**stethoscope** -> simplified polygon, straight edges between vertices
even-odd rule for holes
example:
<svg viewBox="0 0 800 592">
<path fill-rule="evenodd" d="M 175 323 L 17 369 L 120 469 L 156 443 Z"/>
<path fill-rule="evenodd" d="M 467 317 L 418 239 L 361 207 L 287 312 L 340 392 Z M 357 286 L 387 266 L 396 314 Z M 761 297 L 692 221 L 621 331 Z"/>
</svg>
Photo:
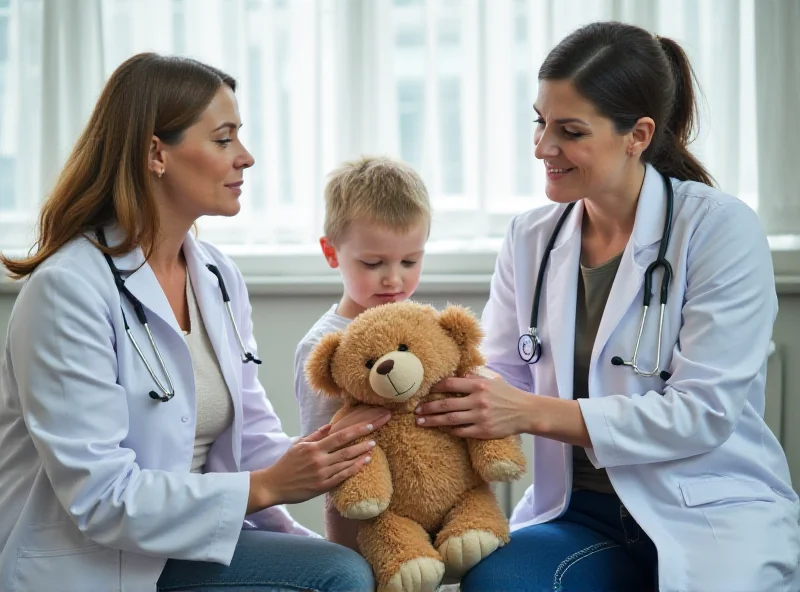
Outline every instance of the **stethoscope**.
<svg viewBox="0 0 800 592">
<path fill-rule="evenodd" d="M 642 317 L 632 359 L 627 362 L 617 355 L 612 358 L 611 363 L 616 366 L 630 366 L 636 374 L 645 377 L 659 376 L 663 380 L 669 380 L 671 373 L 659 369 L 662 338 L 662 333 L 664 316 L 672 274 L 672 268 L 665 256 L 671 234 L 674 197 L 673 187 L 668 176 L 662 174 L 667 193 L 667 210 L 657 258 L 649 265 L 644 274 L 644 288 Z M 539 267 L 533 302 L 529 331 L 520 336 L 518 343 L 518 352 L 522 360 L 529 364 L 537 363 L 542 353 L 542 342 L 537 328 L 538 311 L 545 270 L 549 257 L 561 228 L 575 205 L 575 201 L 568 205 L 560 217 L 549 239 Z M 638 366 L 638 355 L 651 297 L 652 280 L 653 272 L 660 267 L 664 269 L 661 284 L 660 311 L 655 366 L 651 371 L 644 370 Z"/>
<path fill-rule="evenodd" d="M 141 325 L 143 326 L 167 383 L 166 387 L 156 374 L 130 330 L 124 310 L 121 308 L 125 330 L 133 346 L 158 388 L 163 394 L 159 394 L 152 389 L 149 393 L 150 398 L 163 402 L 167 402 L 174 397 L 175 392 L 171 377 L 162 356 L 150 330 L 143 306 L 136 296 L 126 287 L 119 270 L 114 263 L 110 255 L 104 252 L 103 254 L 113 276 L 115 284 L 119 292 L 130 302 Z M 206 264 L 209 271 L 215 275 L 218 281 L 224 305 L 227 311 L 242 354 L 242 363 L 252 362 L 260 365 L 262 361 L 246 349 L 237 326 L 230 303 L 230 299 L 220 272 L 217 267 L 211 264 Z M 103 229 L 97 229 L 96 234 L 99 244 L 108 249 L 108 246 Z"/>
</svg>

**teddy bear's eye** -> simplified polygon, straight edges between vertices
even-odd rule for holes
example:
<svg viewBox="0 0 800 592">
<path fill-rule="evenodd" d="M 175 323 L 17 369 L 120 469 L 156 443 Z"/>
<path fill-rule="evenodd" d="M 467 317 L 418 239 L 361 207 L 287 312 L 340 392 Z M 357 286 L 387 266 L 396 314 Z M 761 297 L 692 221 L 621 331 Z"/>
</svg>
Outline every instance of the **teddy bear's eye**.
<svg viewBox="0 0 800 592">
<path fill-rule="evenodd" d="M 398 351 L 399 351 L 403 352 L 408 351 L 408 346 L 404 344 L 400 344 L 398 347 Z"/>
<path fill-rule="evenodd" d="M 368 369 L 372 369 L 372 368 L 374 365 L 375 361 L 373 360 L 368 360 L 365 365 Z"/>
</svg>

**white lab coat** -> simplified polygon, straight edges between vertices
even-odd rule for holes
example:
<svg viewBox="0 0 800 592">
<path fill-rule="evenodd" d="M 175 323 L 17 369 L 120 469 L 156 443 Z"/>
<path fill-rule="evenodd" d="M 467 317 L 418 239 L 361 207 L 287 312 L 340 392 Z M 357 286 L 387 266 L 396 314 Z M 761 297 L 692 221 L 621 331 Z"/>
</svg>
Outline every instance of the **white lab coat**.
<svg viewBox="0 0 800 592">
<path fill-rule="evenodd" d="M 579 402 L 594 447 L 586 451 L 596 468 L 605 467 L 618 496 L 658 548 L 660 592 L 800 592 L 800 505 L 792 488 L 785 454 L 764 421 L 766 360 L 777 304 L 770 250 L 755 213 L 741 201 L 701 184 L 674 180 L 674 222 L 667 255 L 674 273 L 665 314 L 660 366 L 673 373 L 669 380 L 639 377 L 628 367 L 611 365 L 611 357 L 631 358 L 641 319 L 644 269 L 657 257 L 666 211 L 666 192 L 662 177 L 649 165 L 640 195 L 633 232 L 623 254 L 594 343 L 589 370 L 589 398 Z M 483 321 L 487 336 L 483 347 L 490 366 L 509 382 L 531 393 L 572 399 L 575 314 L 583 203 L 579 202 L 562 228 L 546 269 L 538 322 L 544 346 L 540 362 L 529 366 L 518 357 L 517 341 L 528 328 L 537 274 L 546 244 L 565 206 L 553 204 L 519 215 L 512 221 L 497 262 Z M 536 436 L 533 450 L 534 480 L 512 515 L 513 530 L 556 518 L 566 510 L 572 487 L 572 447 Z M 660 270 L 654 274 L 653 297 L 639 355 L 641 368 L 654 367 L 661 274 Z"/>
<path fill-rule="evenodd" d="M 195 432 L 195 387 L 189 350 L 165 295 L 139 249 L 114 260 L 126 278 L 126 286 L 144 304 L 149 324 L 173 381 L 176 396 L 166 404 L 150 399 L 148 392 L 157 389 L 124 330 L 118 292 L 102 253 L 83 237 L 74 240 L 40 266 L 23 285 L 12 312 L 0 380 L 0 591 L 49 592 L 153 591 L 167 558 L 229 563 L 241 529 L 250 527 L 315 536 L 278 506 L 244 518 L 249 490 L 249 471 L 272 465 L 291 445 L 259 382 L 255 364 L 241 364 L 238 344 L 215 277 L 205 266 L 214 263 L 224 278 L 238 327 L 249 351 L 255 351 L 248 294 L 239 271 L 225 255 L 187 234 L 184 250 L 199 308 L 234 404 L 234 422 L 210 448 L 204 475 L 189 473 Z M 128 301 L 122 300 L 128 323 L 152 367 L 160 371 L 147 337 Z M 119 241 L 119 234 L 110 228 L 107 232 L 110 245 Z"/>
</svg>

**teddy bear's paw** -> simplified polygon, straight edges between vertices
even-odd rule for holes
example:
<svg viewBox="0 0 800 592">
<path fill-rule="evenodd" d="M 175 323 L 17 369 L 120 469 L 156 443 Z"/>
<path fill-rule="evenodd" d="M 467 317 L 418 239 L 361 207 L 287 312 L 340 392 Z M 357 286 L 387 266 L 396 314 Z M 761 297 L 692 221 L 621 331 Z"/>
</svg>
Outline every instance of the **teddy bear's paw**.
<svg viewBox="0 0 800 592">
<path fill-rule="evenodd" d="M 520 466 L 516 463 L 510 460 L 503 459 L 495 461 L 485 466 L 480 470 L 480 474 L 483 479 L 488 482 L 506 482 L 518 480 L 524 475 L 524 468 Z"/>
<path fill-rule="evenodd" d="M 392 576 L 386 584 L 378 586 L 378 592 L 435 592 L 442 580 L 445 570 L 445 566 L 440 560 L 429 557 L 419 557 L 402 563 L 396 574 Z"/>
<path fill-rule="evenodd" d="M 439 546 L 438 551 L 446 564 L 449 575 L 461 576 L 477 564 L 481 560 L 497 549 L 501 544 L 501 539 L 491 532 L 480 530 L 469 530 L 458 536 L 450 537 Z"/>
<path fill-rule="evenodd" d="M 345 518 L 363 520 L 374 518 L 379 515 L 389 506 L 389 500 L 372 499 L 368 499 L 356 503 L 344 509 L 341 513 Z"/>
</svg>

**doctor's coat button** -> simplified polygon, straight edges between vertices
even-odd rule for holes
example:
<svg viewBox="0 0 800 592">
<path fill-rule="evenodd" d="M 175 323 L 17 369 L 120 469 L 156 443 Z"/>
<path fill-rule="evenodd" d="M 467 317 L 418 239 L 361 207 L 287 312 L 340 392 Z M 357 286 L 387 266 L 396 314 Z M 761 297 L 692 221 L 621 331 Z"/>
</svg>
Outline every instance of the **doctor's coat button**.
<svg viewBox="0 0 800 592">
<path fill-rule="evenodd" d="M 181 421 L 184 423 L 188 422 L 189 418 L 187 416 L 183 416 L 182 418 L 181 416 Z"/>
</svg>

